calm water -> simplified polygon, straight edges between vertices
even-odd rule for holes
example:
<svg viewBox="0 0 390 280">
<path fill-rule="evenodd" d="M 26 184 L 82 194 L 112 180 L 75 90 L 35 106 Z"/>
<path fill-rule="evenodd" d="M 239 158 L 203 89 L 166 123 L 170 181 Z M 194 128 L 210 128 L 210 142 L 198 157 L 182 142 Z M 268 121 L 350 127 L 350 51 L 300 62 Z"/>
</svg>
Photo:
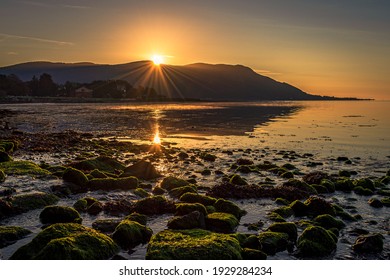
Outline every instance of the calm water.
<svg viewBox="0 0 390 280">
<path fill-rule="evenodd" d="M 304 173 L 315 170 L 336 173 L 341 169 L 358 171 L 359 176 L 369 176 L 380 177 L 390 168 L 390 102 L 366 101 L 353 102 L 328 101 L 320 102 L 222 103 L 162 104 L 34 104 L 2 105 L 0 125 L 5 122 L 15 129 L 27 132 L 57 132 L 70 129 L 82 132 L 87 132 L 104 137 L 114 136 L 125 141 L 150 142 L 158 127 L 163 141 L 171 143 L 172 147 L 187 151 L 190 155 L 196 155 L 196 148 L 208 149 L 218 157 L 214 163 L 197 162 L 186 164 L 182 162 L 167 162 L 164 158 L 153 163 L 164 175 L 187 176 L 195 175 L 199 185 L 208 188 L 220 181 L 221 177 L 214 174 L 207 176 L 199 176 L 202 169 L 218 170 L 227 174 L 231 173 L 230 164 L 241 157 L 249 157 L 258 163 L 264 160 L 276 161 L 280 165 L 288 162 L 294 164 Z M 335 259 L 359 259 L 350 248 L 357 236 L 353 232 L 353 228 L 363 228 L 371 232 L 381 232 L 385 237 L 385 248 L 383 254 L 369 258 L 387 259 L 390 255 L 389 235 L 390 229 L 390 216 L 387 207 L 379 209 L 370 207 L 367 203 L 368 198 L 352 194 L 337 193 L 325 197 L 349 210 L 353 214 L 358 213 L 363 216 L 363 220 L 353 223 L 347 223 L 347 227 L 341 231 L 336 254 L 328 257 Z M 242 217 L 238 232 L 250 232 L 243 224 L 264 221 L 264 230 L 272 223 L 267 217 L 267 213 L 278 206 L 270 199 L 235 201 L 249 213 Z M 28 237 L 0 250 L 0 259 L 8 259 L 18 247 L 29 242 L 42 228 L 38 217 L 41 210 L 36 210 L 1 221 L 1 224 L 24 226 L 34 233 Z M 61 184 L 61 180 L 35 181 L 25 177 L 7 178 L 1 187 L 17 187 L 17 192 L 48 191 L 51 185 Z M 88 193 L 102 201 L 121 198 L 133 200 L 138 199 L 133 193 L 120 191 L 107 193 Z M 277 152 L 282 150 L 293 150 L 299 153 L 313 153 L 312 159 L 298 158 L 292 161 L 282 158 Z M 165 228 L 170 215 L 151 217 L 148 223 L 155 233 Z M 250 183 L 260 183 L 268 175 L 278 184 L 285 180 L 267 173 L 259 174 L 241 174 Z M 143 259 L 147 247 L 143 245 L 136 248 L 132 254 L 121 252 L 126 258 Z M 108 218 L 106 214 L 102 213 L 97 216 L 82 214 L 83 224 L 89 227 L 96 218 Z M 43 159 L 38 156 L 29 160 L 51 162 L 59 159 L 45 154 Z M 59 204 L 72 206 L 80 195 L 61 200 Z M 285 251 L 268 258 L 283 259 L 295 258 Z M 334 159 L 339 156 L 346 156 L 352 159 L 352 165 L 347 165 Z M 323 164 L 314 168 L 306 165 L 309 159 Z M 232 156 L 223 152 L 228 149 L 234 151 Z M 158 185 L 159 181 L 151 183 Z"/>
</svg>

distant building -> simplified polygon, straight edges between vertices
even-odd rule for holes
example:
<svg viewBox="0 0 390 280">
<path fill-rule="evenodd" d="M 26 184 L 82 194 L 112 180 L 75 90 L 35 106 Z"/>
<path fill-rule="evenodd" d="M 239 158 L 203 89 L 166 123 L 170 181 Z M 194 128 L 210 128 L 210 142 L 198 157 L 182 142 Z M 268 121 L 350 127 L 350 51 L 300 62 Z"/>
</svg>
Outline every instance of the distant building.
<svg viewBox="0 0 390 280">
<path fill-rule="evenodd" d="M 75 92 L 74 96 L 78 98 L 91 98 L 93 94 L 93 90 L 86 88 L 88 87 L 82 86 L 84 87 L 81 87 L 75 90 Z"/>
</svg>

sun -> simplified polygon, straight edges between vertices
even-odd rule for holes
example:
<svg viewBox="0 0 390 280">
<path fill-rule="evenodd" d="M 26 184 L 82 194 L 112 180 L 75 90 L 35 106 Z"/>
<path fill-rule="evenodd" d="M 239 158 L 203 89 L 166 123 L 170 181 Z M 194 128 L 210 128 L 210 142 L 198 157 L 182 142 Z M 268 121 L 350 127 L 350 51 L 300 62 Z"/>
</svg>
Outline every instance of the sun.
<svg viewBox="0 0 390 280">
<path fill-rule="evenodd" d="M 156 131 L 156 132 L 153 139 L 153 143 L 157 145 L 160 145 L 161 143 L 161 139 L 159 135 L 159 131 Z"/>
<path fill-rule="evenodd" d="M 156 66 L 157 66 L 163 63 L 164 61 L 164 56 L 156 54 L 152 56 L 151 59 Z"/>
</svg>

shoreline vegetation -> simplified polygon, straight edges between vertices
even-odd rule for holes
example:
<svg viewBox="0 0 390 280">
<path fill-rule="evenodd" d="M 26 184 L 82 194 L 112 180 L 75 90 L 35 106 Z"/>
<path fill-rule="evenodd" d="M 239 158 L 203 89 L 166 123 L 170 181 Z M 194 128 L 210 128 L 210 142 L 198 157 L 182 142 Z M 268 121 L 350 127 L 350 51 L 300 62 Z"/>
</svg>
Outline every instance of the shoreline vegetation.
<svg viewBox="0 0 390 280">
<path fill-rule="evenodd" d="M 340 247 L 347 247 L 348 253 L 358 259 L 389 259 L 389 249 L 384 240 L 388 237 L 388 229 L 380 227 L 381 222 L 365 216 L 361 210 L 336 198 L 345 195 L 350 203 L 360 200 L 368 206 L 379 211 L 390 206 L 390 170 L 377 177 L 362 177 L 351 168 L 351 162 L 357 160 L 340 156 L 332 160 L 341 167 L 338 174 L 316 171 L 314 164 L 310 172 L 303 172 L 302 165 L 316 161 L 314 154 L 299 154 L 293 151 L 280 151 L 254 148 L 245 150 L 215 149 L 182 149 L 168 144 L 139 144 L 118 141 L 114 138 L 100 139 L 92 134 L 67 131 L 60 133 L 26 133 L 11 130 L 1 134 L 0 141 L 0 243 L 4 250 L 26 237 L 30 242 L 8 253 L 10 259 L 127 259 L 141 246 L 147 246 L 142 258 L 151 259 L 267 259 L 281 253 L 297 259 L 331 259 Z M 240 222 L 248 213 L 243 207 L 252 199 L 261 201 L 270 208 L 259 212 L 257 222 L 246 224 Z M 6 221 L 14 221 L 32 211 L 37 211 L 35 219 L 41 228 L 25 229 L 22 224 L 9 226 Z M 152 229 L 153 220 L 163 218 L 163 229 L 157 231 Z M 210 188 L 203 185 L 206 180 L 214 180 Z M 246 228 L 246 233 L 237 232 L 239 226 Z M 28 177 L 28 189 L 23 180 Z M 92 221 L 90 226 L 84 221 Z"/>
</svg>

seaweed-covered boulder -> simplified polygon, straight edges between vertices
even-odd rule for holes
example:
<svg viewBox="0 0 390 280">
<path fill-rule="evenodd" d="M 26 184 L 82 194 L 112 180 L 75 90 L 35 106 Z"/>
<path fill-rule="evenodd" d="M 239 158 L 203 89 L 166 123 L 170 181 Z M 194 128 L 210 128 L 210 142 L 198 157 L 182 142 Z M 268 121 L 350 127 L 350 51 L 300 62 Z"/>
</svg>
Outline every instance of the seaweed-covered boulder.
<svg viewBox="0 0 390 280">
<path fill-rule="evenodd" d="M 371 179 L 367 178 L 361 178 L 354 181 L 353 182 L 354 185 L 356 186 L 360 186 L 366 189 L 369 189 L 373 191 L 375 190 L 375 186 L 373 181 Z"/>
<path fill-rule="evenodd" d="M 380 234 L 368 234 L 366 235 L 362 235 L 358 237 L 352 247 L 353 250 L 358 253 L 378 253 L 382 252 L 384 243 L 384 237 Z"/>
<path fill-rule="evenodd" d="M 90 190 L 102 190 L 106 191 L 119 190 L 132 190 L 138 188 L 138 179 L 135 177 L 125 177 L 121 178 L 99 178 L 90 180 L 88 184 Z"/>
<path fill-rule="evenodd" d="M 176 216 L 174 217 L 169 220 L 167 225 L 169 229 L 176 229 L 181 230 L 188 229 L 192 229 L 196 228 L 205 229 L 206 227 L 204 214 L 198 211 L 194 211 L 190 213 L 182 216 Z"/>
<path fill-rule="evenodd" d="M 200 156 L 200 158 L 204 160 L 205 161 L 213 162 L 215 161 L 217 157 L 216 156 L 209 153 L 201 153 Z"/>
<path fill-rule="evenodd" d="M 249 165 L 253 165 L 254 163 L 251 159 L 245 158 L 239 158 L 238 160 L 237 158 L 236 164 L 242 166 Z"/>
<path fill-rule="evenodd" d="M 14 151 L 18 145 L 18 142 L 16 141 L 4 140 L 0 140 L 0 151 L 4 151 L 8 153 Z"/>
<path fill-rule="evenodd" d="M 65 206 L 59 206 L 55 205 L 53 206 L 48 206 L 43 209 L 39 216 L 40 221 L 44 224 L 65 223 L 81 223 L 82 220 L 79 213 L 73 208 Z"/>
<path fill-rule="evenodd" d="M 82 187 L 86 186 L 88 183 L 88 179 L 86 175 L 81 171 L 70 167 L 66 169 L 63 174 L 63 179 L 65 182 L 69 182 Z"/>
<path fill-rule="evenodd" d="M 340 178 L 342 179 L 338 179 L 335 183 L 335 189 L 340 191 L 347 192 L 351 192 L 355 186 L 352 180 L 347 178 Z"/>
<path fill-rule="evenodd" d="M 219 212 L 213 212 L 215 213 L 208 214 L 206 218 L 206 228 L 211 231 L 222 233 L 233 233 L 237 227 L 239 223 L 238 219 L 233 215 L 231 214 Z"/>
<path fill-rule="evenodd" d="M 308 213 L 309 209 L 307 205 L 301 201 L 299 200 L 295 200 L 289 205 L 292 210 L 294 211 L 294 215 L 298 217 L 306 216 Z"/>
<path fill-rule="evenodd" d="M 322 181 L 321 179 L 320 185 L 325 187 L 328 191 L 328 192 L 332 193 L 335 192 L 335 186 L 334 182 L 328 179 L 323 179 Z"/>
<path fill-rule="evenodd" d="M 293 209 L 289 206 L 282 206 L 277 208 L 271 211 L 274 213 L 276 213 L 280 215 L 280 216 L 284 218 L 288 218 L 292 216 L 294 213 Z"/>
<path fill-rule="evenodd" d="M 96 215 L 103 211 L 104 207 L 103 203 L 99 202 L 101 201 L 97 201 L 93 203 L 87 208 L 87 213 L 91 215 Z"/>
<path fill-rule="evenodd" d="M 135 212 L 125 217 L 126 220 L 138 222 L 139 224 L 144 225 L 146 226 L 148 219 L 149 218 L 145 215 Z"/>
<path fill-rule="evenodd" d="M 140 244 L 144 244 L 148 242 L 153 234 L 151 229 L 137 222 L 124 219 L 117 227 L 112 235 L 113 240 L 123 249 L 130 249 Z"/>
<path fill-rule="evenodd" d="M 382 202 L 377 198 L 371 198 L 368 200 L 368 204 L 372 207 L 377 208 L 382 208 L 383 206 Z"/>
<path fill-rule="evenodd" d="M 221 212 L 233 214 L 237 219 L 239 219 L 244 215 L 246 214 L 246 211 L 241 209 L 238 205 L 230 201 L 220 198 L 213 205 L 218 212 Z"/>
<path fill-rule="evenodd" d="M 320 226 L 326 229 L 337 228 L 337 229 L 341 229 L 346 226 L 345 225 L 341 220 L 337 219 L 332 216 L 328 214 L 318 215 L 314 220 L 314 222 Z"/>
<path fill-rule="evenodd" d="M 267 258 L 267 254 L 260 250 L 252 249 L 248 248 L 244 248 L 242 251 L 242 258 L 245 260 L 266 260 Z"/>
<path fill-rule="evenodd" d="M 187 181 L 173 176 L 169 176 L 164 178 L 161 183 L 161 188 L 162 188 L 169 191 L 173 189 L 189 185 L 190 183 Z"/>
<path fill-rule="evenodd" d="M 117 246 L 111 238 L 92 229 L 78 224 L 70 223 L 61 223 L 51 225 L 38 234 L 31 242 L 21 247 L 12 255 L 10 259 L 29 260 L 35 259 L 48 260 L 89 260 L 108 259 L 114 255 L 118 250 Z"/>
<path fill-rule="evenodd" d="M 188 193 L 197 193 L 197 189 L 195 185 L 188 185 L 186 186 L 180 187 L 172 189 L 169 191 L 169 195 L 173 196 L 171 197 L 180 198 L 183 194 Z"/>
<path fill-rule="evenodd" d="M 303 181 L 296 179 L 289 179 L 288 181 L 283 183 L 283 187 L 291 187 L 293 188 L 297 191 L 299 191 L 307 194 L 306 197 L 310 195 L 317 194 L 317 193 L 316 189 L 311 186 L 307 183 Z"/>
<path fill-rule="evenodd" d="M 332 205 L 324 199 L 317 196 L 311 196 L 303 203 L 307 205 L 308 209 L 308 214 L 313 216 L 317 216 L 323 214 L 328 214 L 334 216 L 335 216 L 335 211 Z"/>
<path fill-rule="evenodd" d="M 139 161 L 130 166 L 126 167 L 123 171 L 123 174 L 120 176 L 126 176 L 126 177 L 130 176 L 134 176 L 140 179 L 149 180 L 161 177 L 161 175 L 156 169 L 151 162 L 142 159 L 142 160 Z"/>
<path fill-rule="evenodd" d="M 262 250 L 268 255 L 274 255 L 278 252 L 284 251 L 287 249 L 289 242 L 289 236 L 287 233 L 281 232 L 276 232 L 266 231 L 268 232 L 264 232 L 260 233 L 258 237 L 261 244 Z"/>
<path fill-rule="evenodd" d="M 199 203 L 204 205 L 205 206 L 213 206 L 217 200 L 217 199 L 214 198 L 209 196 L 191 193 L 186 193 L 182 195 L 179 200 L 184 202 L 191 203 Z"/>
<path fill-rule="evenodd" d="M 155 260 L 237 260 L 242 259 L 241 253 L 242 249 L 237 239 L 231 236 L 212 232 L 200 229 L 194 229 L 190 230 L 182 230 L 178 231 L 174 230 L 165 230 L 158 233 L 151 238 L 147 248 L 146 259 Z"/>
<path fill-rule="evenodd" d="M 278 223 L 274 223 L 268 227 L 268 230 L 274 232 L 280 232 L 288 234 L 289 238 L 289 240 L 293 241 L 295 243 L 296 240 L 298 235 L 297 230 L 297 228 L 295 224 L 291 222 L 276 222 Z"/>
<path fill-rule="evenodd" d="M 315 171 L 317 172 L 311 172 L 307 174 L 302 178 L 304 182 L 305 182 L 308 184 L 322 184 L 320 183 L 324 180 L 329 179 L 329 175 L 325 173 L 320 171 Z"/>
<path fill-rule="evenodd" d="M 32 232 L 28 230 L 21 227 L 13 226 L 0 226 L 0 248 L 6 247 L 7 246 L 13 243 L 31 233 Z"/>
<path fill-rule="evenodd" d="M 298 256 L 305 258 L 312 259 L 321 258 L 326 256 L 330 254 L 336 249 L 337 237 L 331 232 L 327 230 L 322 227 L 316 226 L 308 226 L 299 237 L 297 242 L 298 252 Z"/>
<path fill-rule="evenodd" d="M 118 170 L 121 171 L 125 169 L 125 166 L 121 163 L 115 159 L 105 156 L 100 156 L 96 158 L 87 159 L 82 161 L 71 163 L 71 167 L 81 170 L 86 171 L 92 171 L 96 169 L 104 172 L 111 173 L 115 174 Z"/>
<path fill-rule="evenodd" d="M 6 176 L 3 170 L 0 170 L 0 183 L 4 182 L 6 178 Z"/>
<path fill-rule="evenodd" d="M 110 233 L 114 232 L 116 228 L 120 223 L 123 220 L 119 218 L 111 218 L 109 219 L 99 219 L 95 220 L 92 224 L 92 228 L 98 231 L 105 233 Z"/>
<path fill-rule="evenodd" d="M 373 195 L 374 193 L 371 189 L 362 187 L 363 186 L 358 186 L 353 189 L 353 190 L 356 194 L 360 195 L 369 196 Z"/>
<path fill-rule="evenodd" d="M 134 206 L 132 202 L 127 199 L 113 199 L 115 200 L 110 200 L 104 203 L 104 212 L 115 216 L 127 215 L 134 211 Z"/>
<path fill-rule="evenodd" d="M 205 216 L 206 216 L 208 212 L 206 208 L 203 204 L 197 203 L 179 203 L 175 205 L 176 209 L 175 215 L 179 215 L 179 216 L 188 214 L 194 211 L 197 211 L 201 213 Z"/>
<path fill-rule="evenodd" d="M 149 215 L 168 213 L 173 213 L 175 209 L 175 207 L 173 203 L 167 200 L 167 198 L 163 196 L 151 196 L 137 201 L 134 206 L 134 211 L 135 211 L 142 214 Z"/>
<path fill-rule="evenodd" d="M 15 213 L 21 213 L 36 209 L 43 208 L 43 207 L 57 203 L 60 199 L 55 195 L 42 192 L 33 192 L 35 193 L 22 194 L 13 196 L 10 200 L 10 202 L 13 208 Z"/>
<path fill-rule="evenodd" d="M 242 186 L 243 185 L 248 185 L 247 181 L 240 176 L 241 175 L 235 174 L 232 176 L 231 177 L 229 181 L 230 184 Z"/>
<path fill-rule="evenodd" d="M 380 200 L 383 206 L 388 207 L 390 207 L 390 197 L 386 197 L 384 198 L 383 198 Z"/>
<path fill-rule="evenodd" d="M 21 175 L 40 176 L 46 176 L 52 174 L 47 170 L 43 169 L 36 164 L 32 162 L 28 161 L 6 161 L 8 162 L 4 162 L 0 163 L 0 169 L 4 171 L 5 174 L 10 175 Z"/>
<path fill-rule="evenodd" d="M 10 154 L 6 153 L 8 152 L 0 151 L 0 163 L 5 162 L 12 161 L 12 157 L 8 155 Z"/>
<path fill-rule="evenodd" d="M 107 176 L 107 174 L 97 169 L 95 169 L 91 171 L 90 174 L 93 178 L 107 178 L 110 176 Z"/>
</svg>

